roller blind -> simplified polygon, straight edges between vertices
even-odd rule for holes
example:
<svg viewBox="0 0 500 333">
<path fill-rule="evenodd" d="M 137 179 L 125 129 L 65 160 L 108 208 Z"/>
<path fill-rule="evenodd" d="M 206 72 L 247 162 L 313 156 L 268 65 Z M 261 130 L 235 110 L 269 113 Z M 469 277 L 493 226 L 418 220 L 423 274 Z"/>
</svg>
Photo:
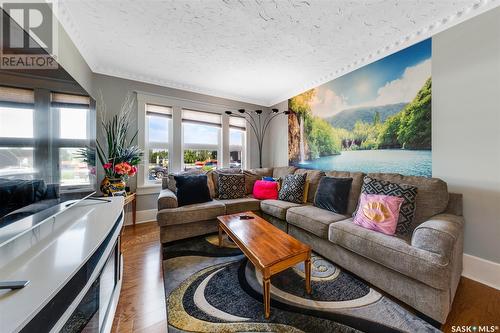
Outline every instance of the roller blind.
<svg viewBox="0 0 500 333">
<path fill-rule="evenodd" d="M 34 103 L 34 92 L 32 89 L 16 88 L 12 87 L 0 86 L 0 103 L 5 105 L 6 104 L 14 104 L 18 106 L 22 106 L 33 107 Z"/>
<path fill-rule="evenodd" d="M 51 92 L 51 105 L 54 107 L 60 107 L 69 108 L 74 107 L 79 108 L 83 107 L 88 108 L 90 104 L 90 98 L 89 96 L 69 94 L 63 93 Z"/>
<path fill-rule="evenodd" d="M 184 109 L 182 115 L 182 121 L 188 123 L 193 123 L 197 124 L 221 127 L 221 115 L 219 114 L 212 113 L 199 111 L 189 110 Z"/>
<path fill-rule="evenodd" d="M 172 108 L 170 107 L 152 104 L 146 104 L 146 115 L 159 116 L 170 118 L 172 117 Z"/>
<path fill-rule="evenodd" d="M 245 118 L 235 117 L 229 117 L 229 124 L 230 128 L 238 129 L 242 130 L 246 130 L 246 120 Z"/>
</svg>

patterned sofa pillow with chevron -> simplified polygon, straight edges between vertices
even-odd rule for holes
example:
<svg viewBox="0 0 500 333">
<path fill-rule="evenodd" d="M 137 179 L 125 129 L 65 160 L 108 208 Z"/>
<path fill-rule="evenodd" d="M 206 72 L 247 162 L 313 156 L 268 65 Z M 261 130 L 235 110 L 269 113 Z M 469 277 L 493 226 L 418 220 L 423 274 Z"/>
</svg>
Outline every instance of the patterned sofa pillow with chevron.
<svg viewBox="0 0 500 333">
<path fill-rule="evenodd" d="M 306 184 L 306 178 L 307 174 L 305 172 L 304 174 L 300 174 L 286 175 L 283 180 L 282 185 L 279 191 L 279 200 L 286 201 L 294 203 L 303 203 L 304 199 L 304 191 Z"/>
<path fill-rule="evenodd" d="M 412 232 L 411 227 L 415 215 L 417 191 L 417 187 L 411 185 L 394 183 L 365 176 L 363 182 L 361 193 L 370 194 L 377 194 L 400 197 L 404 199 L 403 203 L 400 210 L 398 220 L 396 231 L 396 234 L 402 236 L 407 236 Z M 353 214 L 355 217 L 357 210 Z"/>
</svg>

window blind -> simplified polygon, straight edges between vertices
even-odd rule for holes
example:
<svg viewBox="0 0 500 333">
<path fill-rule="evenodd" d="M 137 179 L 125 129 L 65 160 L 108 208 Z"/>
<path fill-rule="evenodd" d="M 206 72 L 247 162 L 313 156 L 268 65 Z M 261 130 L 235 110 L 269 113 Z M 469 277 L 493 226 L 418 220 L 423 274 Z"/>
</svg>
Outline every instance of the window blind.
<svg viewBox="0 0 500 333">
<path fill-rule="evenodd" d="M 233 116 L 229 117 L 229 124 L 230 128 L 232 128 L 242 130 L 246 130 L 246 120 L 245 118 L 235 117 L 231 117 Z"/>
<path fill-rule="evenodd" d="M 170 118 L 172 117 L 172 108 L 170 107 L 152 104 L 146 104 L 146 115 L 158 116 Z"/>
<path fill-rule="evenodd" d="M 34 103 L 34 90 L 30 89 L 18 88 L 4 86 L 0 86 L 0 103 L 5 105 L 6 104 L 12 104 L 15 106 L 22 106 L 33 107 Z"/>
<path fill-rule="evenodd" d="M 219 114 L 212 113 L 200 111 L 188 110 L 184 109 L 182 115 L 182 121 L 184 122 L 205 125 L 221 127 L 221 115 Z"/>
<path fill-rule="evenodd" d="M 54 107 L 75 108 L 88 108 L 90 104 L 90 98 L 89 96 L 69 94 L 63 93 L 51 92 L 51 105 Z"/>
</svg>

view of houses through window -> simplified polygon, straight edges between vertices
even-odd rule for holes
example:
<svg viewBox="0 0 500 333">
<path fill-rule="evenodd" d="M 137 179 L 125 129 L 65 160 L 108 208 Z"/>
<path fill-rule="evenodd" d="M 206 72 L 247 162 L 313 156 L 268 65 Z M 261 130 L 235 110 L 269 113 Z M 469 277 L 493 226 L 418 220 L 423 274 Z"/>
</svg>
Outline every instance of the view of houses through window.
<svg viewBox="0 0 500 333">
<path fill-rule="evenodd" d="M 145 183 L 160 183 L 161 179 L 171 172 L 194 169 L 210 170 L 222 167 L 222 152 L 226 150 L 226 162 L 230 168 L 241 168 L 244 164 L 246 140 L 246 119 L 229 117 L 229 130 L 223 131 L 222 120 L 223 116 L 219 113 L 195 110 L 184 108 L 178 109 L 181 113 L 178 125 L 175 129 L 181 128 L 180 139 L 175 140 L 173 136 L 173 113 L 174 107 L 145 103 L 145 128 L 144 132 L 145 138 L 144 143 L 147 160 L 144 178 Z M 181 160 L 177 162 L 181 169 L 171 171 L 171 152 L 174 145 L 181 148 Z M 223 147 L 223 135 L 228 135 L 228 146 Z"/>
</svg>

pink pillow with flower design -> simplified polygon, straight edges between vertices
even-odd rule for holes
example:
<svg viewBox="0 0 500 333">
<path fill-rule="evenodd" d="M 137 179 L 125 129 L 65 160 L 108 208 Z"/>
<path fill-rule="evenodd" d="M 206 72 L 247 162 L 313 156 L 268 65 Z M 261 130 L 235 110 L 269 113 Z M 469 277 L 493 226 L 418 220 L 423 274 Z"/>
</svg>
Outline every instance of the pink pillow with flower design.
<svg viewBox="0 0 500 333">
<path fill-rule="evenodd" d="M 368 229 L 390 235 L 394 235 L 395 233 L 400 209 L 404 199 L 400 197 L 384 195 L 369 194 L 361 193 L 360 200 L 357 212 L 353 220 L 354 223 Z"/>
</svg>

